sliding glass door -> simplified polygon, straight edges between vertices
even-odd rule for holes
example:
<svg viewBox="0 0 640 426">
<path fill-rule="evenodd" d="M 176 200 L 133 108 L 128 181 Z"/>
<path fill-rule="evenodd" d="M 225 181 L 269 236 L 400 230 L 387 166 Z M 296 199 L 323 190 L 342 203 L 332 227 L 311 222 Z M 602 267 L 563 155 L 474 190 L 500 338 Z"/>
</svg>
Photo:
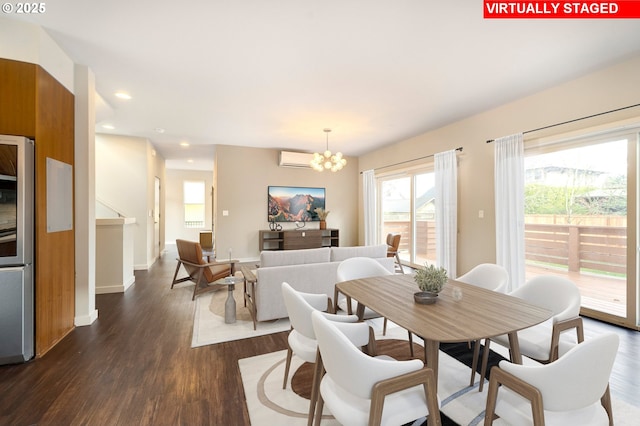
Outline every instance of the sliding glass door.
<svg viewBox="0 0 640 426">
<path fill-rule="evenodd" d="M 436 263 L 435 200 L 435 178 L 433 172 L 422 170 L 420 171 L 409 171 L 389 177 L 382 177 L 378 179 L 380 199 L 380 235 L 383 243 L 388 233 L 397 233 L 401 235 L 399 255 L 402 262 L 411 266 L 420 266 L 427 262 Z"/>
<path fill-rule="evenodd" d="M 629 176 L 636 168 L 637 133 L 613 133 L 592 135 L 527 150 L 525 162 L 525 243 L 527 280 L 539 274 L 554 274 L 566 276 L 578 285 L 581 291 L 583 314 L 613 322 L 635 322 L 637 285 L 634 227 L 628 226 L 635 217 L 635 209 L 629 195 L 635 192 L 635 176 Z"/>
</svg>

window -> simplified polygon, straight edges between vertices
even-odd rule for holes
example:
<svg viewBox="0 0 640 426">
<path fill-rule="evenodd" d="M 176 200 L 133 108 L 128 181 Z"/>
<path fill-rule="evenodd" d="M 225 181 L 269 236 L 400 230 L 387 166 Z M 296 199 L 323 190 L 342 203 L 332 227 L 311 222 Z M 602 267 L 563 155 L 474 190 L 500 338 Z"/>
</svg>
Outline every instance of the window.
<svg viewBox="0 0 640 426">
<path fill-rule="evenodd" d="M 184 181 L 184 222 L 186 228 L 204 228 L 205 224 L 205 181 Z"/>
<path fill-rule="evenodd" d="M 435 197 L 435 174 L 431 172 L 418 172 L 412 171 L 405 174 L 401 177 L 379 177 L 380 208 L 382 213 L 380 217 L 381 240 L 385 242 L 387 233 L 401 233 L 399 256 L 403 263 L 416 266 L 436 262 Z"/>
</svg>

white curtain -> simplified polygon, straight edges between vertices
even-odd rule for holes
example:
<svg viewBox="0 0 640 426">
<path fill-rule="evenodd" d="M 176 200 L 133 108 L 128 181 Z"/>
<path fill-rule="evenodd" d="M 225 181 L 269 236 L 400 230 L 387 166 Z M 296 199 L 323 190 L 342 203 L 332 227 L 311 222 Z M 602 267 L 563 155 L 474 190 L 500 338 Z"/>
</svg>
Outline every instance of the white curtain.
<svg viewBox="0 0 640 426">
<path fill-rule="evenodd" d="M 435 165 L 435 195 L 436 217 L 436 249 L 437 265 L 444 267 L 447 271 L 450 278 L 456 278 L 457 248 L 457 158 L 455 150 L 439 153 L 434 155 Z"/>
<path fill-rule="evenodd" d="M 523 135 L 520 133 L 495 140 L 495 200 L 496 222 L 496 262 L 506 268 L 509 273 L 509 291 L 514 290 L 524 283 L 525 277 L 524 228 L 524 160 Z"/>
<path fill-rule="evenodd" d="M 363 198 L 364 220 L 364 241 L 365 245 L 373 245 L 377 244 L 376 235 L 376 188 L 374 170 L 367 170 L 362 172 L 363 180 Z"/>
</svg>

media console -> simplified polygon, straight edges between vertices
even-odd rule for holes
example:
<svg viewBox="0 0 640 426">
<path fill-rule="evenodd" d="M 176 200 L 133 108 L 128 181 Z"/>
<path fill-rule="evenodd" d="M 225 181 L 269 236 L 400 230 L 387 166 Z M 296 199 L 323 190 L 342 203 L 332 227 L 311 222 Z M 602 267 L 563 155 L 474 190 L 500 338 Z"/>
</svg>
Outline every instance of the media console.
<svg viewBox="0 0 640 426">
<path fill-rule="evenodd" d="M 327 247 L 339 247 L 339 229 L 299 229 L 297 230 L 282 230 L 278 231 L 264 230 L 259 230 L 259 250 L 288 250 Z"/>
</svg>

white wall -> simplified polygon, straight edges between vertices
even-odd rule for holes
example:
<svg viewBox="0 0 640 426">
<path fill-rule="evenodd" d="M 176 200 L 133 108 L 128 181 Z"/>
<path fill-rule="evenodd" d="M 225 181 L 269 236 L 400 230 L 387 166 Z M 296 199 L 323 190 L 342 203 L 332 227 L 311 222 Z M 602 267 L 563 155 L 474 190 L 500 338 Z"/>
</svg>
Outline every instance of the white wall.
<svg viewBox="0 0 640 426">
<path fill-rule="evenodd" d="M 96 269 L 96 249 L 95 170 L 95 78 L 89 67 L 78 65 L 75 68 L 75 84 L 76 88 L 75 101 L 75 171 L 74 175 L 75 193 L 74 205 L 75 209 L 75 249 L 76 287 L 75 318 L 74 322 L 76 326 L 88 325 L 94 322 L 98 315 L 95 305 Z"/>
<path fill-rule="evenodd" d="M 165 206 L 166 228 L 166 233 L 165 244 L 175 244 L 175 239 L 185 239 L 193 241 L 199 241 L 199 234 L 202 229 L 211 230 L 212 204 L 211 189 L 213 185 L 213 171 L 208 171 L 166 169 L 166 202 Z M 205 225 L 203 229 L 184 228 L 184 196 L 183 185 L 184 181 L 204 181 L 206 194 L 205 201 Z"/>
<path fill-rule="evenodd" d="M 134 227 L 134 269 L 148 269 L 154 261 L 153 248 L 153 218 L 154 176 L 164 176 L 164 169 L 156 170 L 164 161 L 158 154 L 154 154 L 153 148 L 147 139 L 125 136 L 98 134 L 96 138 L 96 199 L 126 217 L 132 217 L 136 219 Z"/>
<path fill-rule="evenodd" d="M 242 260 L 253 260 L 259 257 L 259 230 L 268 229 L 267 208 L 267 191 L 269 185 L 284 186 L 317 187 L 326 187 L 326 209 L 330 211 L 326 227 L 340 229 L 340 246 L 356 245 L 358 240 L 358 184 L 360 180 L 357 158 L 347 157 L 348 163 L 344 169 L 335 173 L 325 171 L 321 173 L 308 169 L 298 169 L 278 167 L 279 150 L 220 145 L 216 147 L 215 178 L 214 184 L 216 197 L 215 216 L 215 229 L 216 247 L 219 253 L 227 253 L 229 248 L 233 248 L 233 257 Z M 309 229 L 318 229 L 318 222 L 306 224 Z M 295 224 L 283 224 L 284 229 L 295 229 Z M 225 210 L 229 212 L 228 217 L 221 214 Z"/>
</svg>

